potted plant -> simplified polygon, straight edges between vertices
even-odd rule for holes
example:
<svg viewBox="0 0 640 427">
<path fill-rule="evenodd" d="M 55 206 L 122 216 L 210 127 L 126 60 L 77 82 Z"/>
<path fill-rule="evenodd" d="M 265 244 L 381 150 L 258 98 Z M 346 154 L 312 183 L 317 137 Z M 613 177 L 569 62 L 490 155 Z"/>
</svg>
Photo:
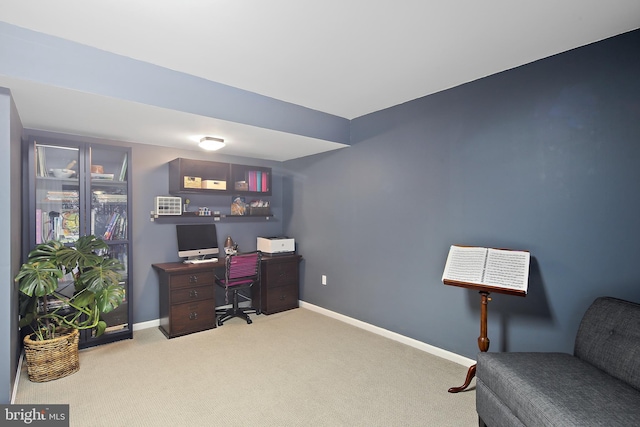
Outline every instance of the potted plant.
<svg viewBox="0 0 640 427">
<path fill-rule="evenodd" d="M 71 374 L 79 369 L 78 354 L 78 331 L 82 329 L 95 329 L 95 336 L 103 335 L 107 325 L 100 317 L 101 313 L 110 312 L 121 304 L 125 295 L 124 287 L 120 284 L 122 264 L 107 255 L 108 244 L 93 235 L 80 236 L 73 246 L 68 246 L 58 241 L 50 241 L 39 244 L 30 253 L 15 278 L 20 290 L 20 327 L 30 327 L 32 332 L 24 338 L 25 348 L 29 378 L 33 381 L 47 381 Z M 64 295 L 60 285 L 66 282 L 73 285 L 73 295 Z M 43 355 L 54 347 L 57 355 Z M 41 366 L 45 360 L 48 366 Z"/>
</svg>

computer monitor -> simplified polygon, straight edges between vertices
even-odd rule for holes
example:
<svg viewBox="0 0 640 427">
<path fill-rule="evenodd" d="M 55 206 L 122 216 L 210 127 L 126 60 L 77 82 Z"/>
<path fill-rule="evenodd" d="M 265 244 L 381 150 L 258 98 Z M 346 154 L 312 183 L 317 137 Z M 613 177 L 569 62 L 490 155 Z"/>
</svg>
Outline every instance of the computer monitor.
<svg viewBox="0 0 640 427">
<path fill-rule="evenodd" d="M 216 228 L 216 224 L 180 224 L 176 226 L 178 246 L 178 253 L 179 257 L 191 259 L 202 259 L 210 255 L 217 255 L 219 252 Z"/>
</svg>

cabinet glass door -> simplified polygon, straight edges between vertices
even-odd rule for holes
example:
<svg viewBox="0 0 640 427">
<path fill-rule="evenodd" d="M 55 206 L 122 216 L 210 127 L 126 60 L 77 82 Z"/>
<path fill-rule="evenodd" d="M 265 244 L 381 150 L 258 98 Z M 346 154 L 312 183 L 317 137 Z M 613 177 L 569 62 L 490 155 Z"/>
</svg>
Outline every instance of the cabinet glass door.
<svg viewBox="0 0 640 427">
<path fill-rule="evenodd" d="M 120 271 L 122 278 L 122 283 L 127 290 L 129 281 L 128 262 L 129 235 L 128 230 L 128 184 L 127 180 L 129 159 L 127 151 L 107 147 L 103 148 L 91 146 L 89 158 L 90 194 L 91 200 L 89 209 L 90 213 L 89 232 L 107 243 L 108 247 L 108 254 L 111 258 L 116 259 L 123 265 L 124 270 Z M 114 334 L 129 329 L 129 319 L 128 294 L 125 299 L 114 311 L 101 315 L 101 319 L 107 323 L 106 335 Z M 90 338 L 94 338 L 94 330 Z"/>
<path fill-rule="evenodd" d="M 76 242 L 81 233 L 80 214 L 80 181 L 78 172 L 79 152 L 78 148 L 39 144 L 35 143 L 36 157 L 35 216 L 35 244 L 52 240 L 56 240 L 66 243 Z"/>
<path fill-rule="evenodd" d="M 106 336 L 130 329 L 129 318 L 128 294 L 125 292 L 125 297 L 122 303 L 114 310 L 108 313 L 101 314 L 101 319 L 107 323 L 107 327 L 103 335 Z M 120 283 L 127 291 L 129 278 L 128 265 L 128 244 L 109 244 L 108 254 L 110 258 L 117 259 L 123 265 L 124 269 L 120 271 L 122 278 Z M 91 338 L 95 338 L 95 330 L 91 330 Z"/>
<path fill-rule="evenodd" d="M 127 240 L 128 220 L 127 216 L 128 208 L 127 204 L 128 196 L 127 192 L 128 188 L 126 179 L 127 175 L 128 153 L 120 151 L 92 148 L 90 165 L 91 199 L 90 233 L 106 241 L 112 241 Z"/>
</svg>

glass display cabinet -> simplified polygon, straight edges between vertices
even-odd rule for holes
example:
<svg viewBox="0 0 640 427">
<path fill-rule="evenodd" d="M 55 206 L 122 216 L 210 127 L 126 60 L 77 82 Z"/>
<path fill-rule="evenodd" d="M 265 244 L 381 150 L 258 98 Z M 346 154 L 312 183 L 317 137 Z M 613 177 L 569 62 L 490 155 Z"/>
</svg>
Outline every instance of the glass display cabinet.
<svg viewBox="0 0 640 427">
<path fill-rule="evenodd" d="M 132 314 L 129 298 L 131 287 L 131 232 L 129 221 L 131 213 L 130 148 L 61 140 L 42 137 L 32 137 L 27 141 L 25 157 L 27 161 L 25 169 L 28 186 L 27 196 L 24 201 L 25 209 L 29 216 L 28 229 L 25 233 L 24 257 L 36 244 L 55 239 L 71 246 L 81 235 L 92 234 L 107 242 L 109 256 L 117 259 L 123 264 L 122 281 L 127 296 L 124 302 L 115 310 L 102 316 L 107 323 L 106 333 L 96 338 L 94 331 L 81 331 L 80 346 L 82 348 L 132 337 Z M 73 292 L 73 286 L 66 281 L 61 281 L 59 290 L 63 293 Z"/>
</svg>

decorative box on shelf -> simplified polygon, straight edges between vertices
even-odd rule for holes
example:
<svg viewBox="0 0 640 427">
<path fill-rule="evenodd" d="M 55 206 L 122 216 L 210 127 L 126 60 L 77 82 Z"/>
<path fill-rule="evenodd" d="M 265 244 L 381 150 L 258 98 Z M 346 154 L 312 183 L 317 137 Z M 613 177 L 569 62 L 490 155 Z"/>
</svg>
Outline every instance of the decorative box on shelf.
<svg viewBox="0 0 640 427">
<path fill-rule="evenodd" d="M 270 205 L 269 201 L 261 200 L 252 200 L 248 205 L 248 215 L 262 216 L 266 216 L 270 215 Z"/>
<path fill-rule="evenodd" d="M 237 181 L 236 183 L 235 181 L 235 185 L 234 189 L 237 191 L 248 191 L 249 187 L 248 182 L 246 181 Z"/>
<path fill-rule="evenodd" d="M 203 180 L 201 188 L 204 189 L 222 190 L 226 190 L 226 181 L 207 180 Z"/>
<path fill-rule="evenodd" d="M 255 207 L 249 206 L 249 215 L 270 215 L 270 207 L 268 206 L 259 207 Z"/>
<path fill-rule="evenodd" d="M 202 188 L 202 182 L 201 177 L 189 176 L 184 176 L 184 187 L 187 188 L 199 189 Z"/>
</svg>

